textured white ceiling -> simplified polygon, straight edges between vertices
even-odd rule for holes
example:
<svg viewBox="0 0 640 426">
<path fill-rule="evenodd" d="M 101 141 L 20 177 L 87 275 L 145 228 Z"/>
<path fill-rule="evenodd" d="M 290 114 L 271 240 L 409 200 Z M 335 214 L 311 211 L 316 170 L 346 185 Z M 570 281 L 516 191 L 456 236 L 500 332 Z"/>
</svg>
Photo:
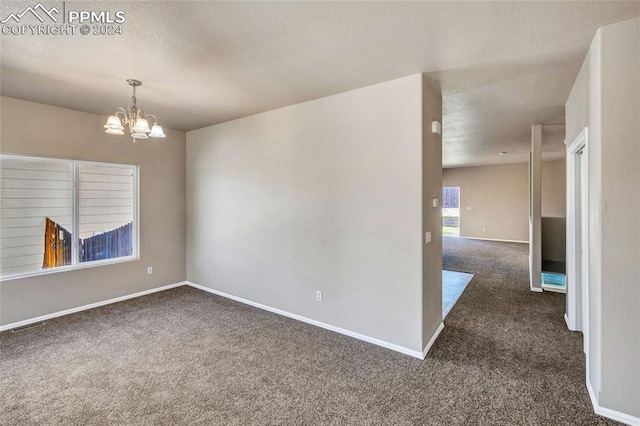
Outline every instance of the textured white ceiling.
<svg viewBox="0 0 640 426">
<path fill-rule="evenodd" d="M 640 2 L 175 2 L 171 1 L 99 2 L 67 2 L 67 7 L 90 10 L 125 10 L 126 20 L 122 36 L 1 36 L 1 91 L 3 95 L 107 115 L 113 106 L 126 104 L 130 91 L 124 80 L 131 77 L 144 81 L 138 92 L 139 103 L 149 112 L 155 113 L 166 127 L 189 130 L 417 73 L 424 72 L 442 90 L 444 102 L 444 158 L 446 166 L 525 161 L 530 138 L 531 124 L 563 123 L 565 101 L 591 41 L 598 27 L 640 15 Z M 544 127 L 544 150 L 555 151 L 562 149 L 563 126 Z M 0 16 L 4 18 L 30 2 L 2 1 Z M 509 151 L 510 155 L 498 156 L 499 151 Z M 42 1 L 46 6 L 62 3 Z"/>
</svg>

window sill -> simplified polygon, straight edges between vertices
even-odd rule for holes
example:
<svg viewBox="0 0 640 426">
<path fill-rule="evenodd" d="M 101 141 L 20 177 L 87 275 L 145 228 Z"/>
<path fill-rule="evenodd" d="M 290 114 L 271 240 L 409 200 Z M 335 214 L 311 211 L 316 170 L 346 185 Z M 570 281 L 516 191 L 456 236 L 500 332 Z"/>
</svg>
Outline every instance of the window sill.
<svg viewBox="0 0 640 426">
<path fill-rule="evenodd" d="M 129 256 L 112 259 L 84 262 L 83 263 L 71 266 L 65 266 L 41 270 L 36 272 L 17 275 L 11 275 L 0 278 L 0 282 L 10 281 L 15 280 L 34 277 L 38 276 L 54 274 L 98 267 L 136 261 L 140 261 L 140 257 L 136 255 L 137 256 Z"/>
</svg>

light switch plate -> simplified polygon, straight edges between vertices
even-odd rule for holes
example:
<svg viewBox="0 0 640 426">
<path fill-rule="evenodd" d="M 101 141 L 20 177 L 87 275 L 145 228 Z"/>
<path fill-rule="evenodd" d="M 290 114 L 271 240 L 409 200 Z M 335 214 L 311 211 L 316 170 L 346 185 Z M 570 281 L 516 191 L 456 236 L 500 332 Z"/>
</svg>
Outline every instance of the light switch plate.
<svg viewBox="0 0 640 426">
<path fill-rule="evenodd" d="M 432 240 L 432 236 L 431 231 L 427 231 L 425 235 L 425 243 L 427 244 L 431 242 Z"/>
</svg>

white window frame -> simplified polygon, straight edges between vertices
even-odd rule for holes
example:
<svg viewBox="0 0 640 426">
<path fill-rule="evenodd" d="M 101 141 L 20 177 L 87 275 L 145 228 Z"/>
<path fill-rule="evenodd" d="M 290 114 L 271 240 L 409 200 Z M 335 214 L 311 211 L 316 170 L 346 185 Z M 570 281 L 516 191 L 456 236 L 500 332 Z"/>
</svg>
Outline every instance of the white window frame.
<svg viewBox="0 0 640 426">
<path fill-rule="evenodd" d="M 71 271 L 140 260 L 140 229 L 139 204 L 140 198 L 139 183 L 140 165 L 134 164 L 100 162 L 24 155 L 0 153 L 0 159 L 30 159 L 72 164 L 72 233 L 73 237 L 72 252 L 72 264 L 45 269 L 28 273 L 15 274 L 0 277 L 0 282 L 30 277 Z M 132 255 L 108 259 L 79 262 L 79 187 L 78 183 L 79 169 L 81 165 L 117 168 L 127 168 L 133 170 L 133 225 L 134 229 L 132 247 L 133 251 Z"/>
</svg>

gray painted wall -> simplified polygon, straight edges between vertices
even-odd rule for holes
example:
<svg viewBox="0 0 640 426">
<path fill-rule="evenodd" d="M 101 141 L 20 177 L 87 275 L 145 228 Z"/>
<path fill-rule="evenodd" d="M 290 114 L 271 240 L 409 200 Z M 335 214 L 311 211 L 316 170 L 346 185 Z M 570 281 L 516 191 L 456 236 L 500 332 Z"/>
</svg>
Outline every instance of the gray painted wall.
<svg viewBox="0 0 640 426">
<path fill-rule="evenodd" d="M 464 237 L 468 237 L 528 241 L 528 187 L 527 164 L 503 165 L 455 168 L 446 168 L 443 172 L 443 186 L 460 186 L 461 215 L 460 222 L 461 226 L 460 235 Z"/>
<path fill-rule="evenodd" d="M 443 186 L 459 186 L 461 190 L 461 236 L 480 238 L 528 241 L 528 167 L 526 163 L 517 164 L 455 168 L 447 168 L 443 170 Z M 542 162 L 542 215 L 562 217 L 566 215 L 565 161 Z M 473 210 L 466 210 L 469 206 Z"/>
<path fill-rule="evenodd" d="M 436 120 L 442 123 L 442 99 L 440 94 L 432 87 L 427 79 L 423 77 L 422 88 L 423 144 L 422 149 L 422 198 L 423 220 L 422 226 L 423 266 L 423 295 L 423 332 L 422 336 L 424 349 L 442 322 L 442 212 L 441 206 L 442 192 L 442 136 L 432 134 L 431 123 Z M 432 239 L 430 244 L 425 243 L 424 236 L 427 231 L 431 231 Z M 437 208 L 433 208 L 432 203 L 433 198 L 440 200 Z"/>
<path fill-rule="evenodd" d="M 640 17 L 600 29 L 596 35 L 566 104 L 567 142 L 573 141 L 585 126 L 589 127 L 589 212 L 590 264 L 589 300 L 590 343 L 588 356 L 590 380 L 600 406 L 640 417 L 640 370 L 637 363 L 640 358 L 640 329 L 636 326 L 640 321 L 640 228 L 636 213 L 640 210 L 640 167 L 640 147 L 638 143 L 640 107 L 638 95 L 640 91 Z"/>
<path fill-rule="evenodd" d="M 256 302 L 378 339 L 415 351 L 422 351 L 422 153 L 422 75 L 412 76 L 204 128 L 187 133 L 187 277 L 189 281 Z M 316 302 L 315 297 L 317 290 L 324 292 L 324 302 Z"/>
<path fill-rule="evenodd" d="M 566 217 L 566 160 L 561 161 L 543 162 L 542 167 L 541 189 L 542 193 L 542 217 Z"/>
<path fill-rule="evenodd" d="M 590 221 L 589 226 L 589 299 L 588 303 L 589 317 L 589 341 L 587 365 L 588 379 L 596 395 L 596 399 L 600 401 L 599 393 L 600 389 L 599 374 L 601 363 L 601 313 L 600 304 L 602 248 L 601 239 L 602 234 L 600 205 L 602 192 L 601 185 L 601 96 L 599 88 L 601 80 L 600 55 L 601 31 L 598 31 L 592 43 L 571 91 L 565 107 L 566 115 L 566 141 L 569 146 L 584 128 L 588 126 L 589 210 Z"/>
<path fill-rule="evenodd" d="M 601 404 L 640 417 L 640 326 L 640 250 L 640 224 L 638 217 L 640 205 L 640 18 L 602 28 L 602 67 L 601 200 L 600 206 L 602 226 L 601 244 L 602 346 L 602 381 Z"/>
<path fill-rule="evenodd" d="M 566 261 L 566 161 L 542 162 L 542 177 L 541 181 L 542 201 L 542 260 L 562 261 Z"/>
<path fill-rule="evenodd" d="M 140 260 L 104 266 L 5 281 L 0 283 L 0 323 L 3 325 L 183 281 L 186 277 L 185 254 L 185 181 L 185 133 L 166 129 L 167 138 L 142 141 L 135 145 L 125 136 L 105 135 L 103 127 L 106 117 L 5 97 L 1 97 L 1 152 L 8 153 L 92 161 L 140 164 L 140 233 L 141 239 Z M 146 266 L 154 266 L 154 275 L 146 275 Z"/>
</svg>

